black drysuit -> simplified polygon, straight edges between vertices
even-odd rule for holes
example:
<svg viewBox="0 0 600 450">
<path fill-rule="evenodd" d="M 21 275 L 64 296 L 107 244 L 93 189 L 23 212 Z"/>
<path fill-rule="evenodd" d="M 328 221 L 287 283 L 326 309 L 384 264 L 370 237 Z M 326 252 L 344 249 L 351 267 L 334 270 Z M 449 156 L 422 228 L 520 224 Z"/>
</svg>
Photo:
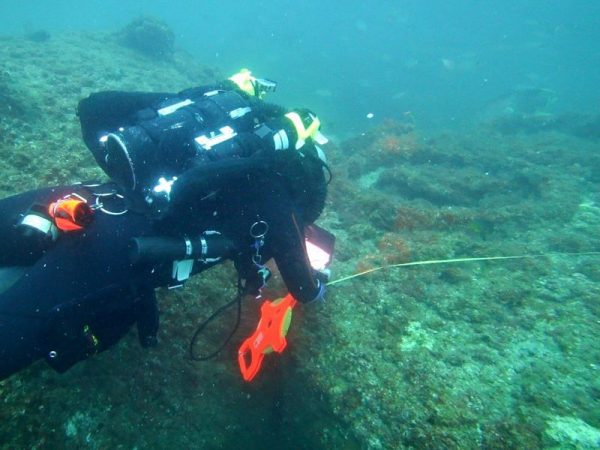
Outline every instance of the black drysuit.
<svg viewBox="0 0 600 450">
<path fill-rule="evenodd" d="M 233 242 L 233 250 L 224 257 L 233 259 L 242 278 L 246 279 L 250 290 L 260 282 L 252 258 L 255 240 L 250 235 L 250 227 L 257 221 L 265 221 L 269 227 L 260 250 L 263 263 L 273 256 L 289 289 L 299 301 L 310 301 L 319 294 L 319 287 L 313 276 L 305 251 L 303 233 L 304 225 L 287 192 L 277 180 L 249 174 L 245 178 L 248 182 L 240 182 L 229 188 L 222 187 L 211 197 L 185 205 L 189 216 L 168 219 L 178 224 L 166 222 L 157 223 L 144 214 L 130 211 L 122 215 L 109 215 L 96 210 L 92 223 L 83 231 L 65 232 L 48 249 L 41 251 L 18 232 L 15 226 L 32 203 L 49 203 L 74 191 L 89 199 L 89 190 L 79 185 L 33 191 L 0 200 L 0 268 L 22 268 L 22 274 L 17 281 L 0 294 L 0 380 L 43 357 L 57 370 L 64 371 L 76 362 L 113 345 L 137 322 L 142 345 L 156 336 L 158 321 L 154 288 L 171 284 L 172 261 L 161 261 L 151 264 L 132 264 L 129 254 L 133 237 L 176 235 L 182 232 L 199 234 L 207 230 L 217 230 Z M 192 275 L 214 265 L 195 261 Z"/>
<path fill-rule="evenodd" d="M 195 237 L 209 230 L 217 231 L 232 243 L 224 259 L 232 259 L 250 293 L 262 283 L 252 258 L 256 253 L 256 240 L 251 236 L 250 229 L 254 223 L 264 221 L 269 227 L 259 251 L 261 265 L 271 258 L 275 260 L 289 291 L 302 303 L 320 297 L 323 289 L 310 266 L 305 249 L 304 230 L 321 212 L 326 194 L 322 165 L 307 151 L 302 156 L 294 152 L 276 154 L 258 151 L 246 158 L 225 159 L 205 165 L 191 165 L 173 186 L 168 213 L 157 219 L 116 186 L 110 187 L 124 194 L 130 210 L 123 215 L 112 215 L 96 210 L 92 223 L 82 231 L 65 232 L 48 248 L 42 249 L 18 232 L 16 226 L 33 203 L 46 205 L 68 194 L 79 193 L 91 202 L 95 201 L 96 188 L 87 188 L 81 185 L 51 188 L 23 193 L 0 201 L 0 286 L 7 271 L 18 272 L 20 277 L 0 290 L 0 379 L 7 377 L 38 359 L 44 358 L 58 371 L 66 370 L 78 361 L 113 345 L 137 322 L 141 345 L 151 345 L 157 336 L 158 318 L 154 288 L 172 284 L 172 260 L 133 264 L 130 257 L 132 238 L 154 236 Z M 98 135 L 117 127 L 134 123 L 136 112 L 172 95 L 110 92 L 93 95 L 81 102 L 79 110 L 84 140 L 99 161 Z M 195 261 L 192 276 L 215 264 Z M 277 107 L 260 106 L 264 111 L 277 112 Z"/>
</svg>

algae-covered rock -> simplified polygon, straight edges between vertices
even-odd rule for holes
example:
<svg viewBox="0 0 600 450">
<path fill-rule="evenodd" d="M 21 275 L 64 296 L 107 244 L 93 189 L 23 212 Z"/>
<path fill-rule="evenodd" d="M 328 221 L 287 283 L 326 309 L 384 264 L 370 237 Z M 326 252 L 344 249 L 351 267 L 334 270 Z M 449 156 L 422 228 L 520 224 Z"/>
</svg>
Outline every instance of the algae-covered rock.
<svg viewBox="0 0 600 450">
<path fill-rule="evenodd" d="M 141 53 L 158 59 L 169 60 L 173 58 L 174 52 L 175 34 L 166 23 L 156 18 L 152 17 L 143 16 L 132 21 L 116 34 L 120 43 Z"/>
<path fill-rule="evenodd" d="M 587 450 L 600 449 L 600 429 L 591 426 L 579 418 L 564 416 L 556 416 L 547 422 L 547 427 L 544 434 L 545 438 L 545 447 L 552 450 L 564 449 L 583 450 Z"/>
<path fill-rule="evenodd" d="M 27 93 L 22 91 L 19 87 L 19 82 L 17 76 L 6 69 L 0 69 L 0 115 L 7 117 L 23 118 L 27 116 L 32 116 L 36 113 L 35 103 L 32 103 L 28 97 Z"/>
</svg>

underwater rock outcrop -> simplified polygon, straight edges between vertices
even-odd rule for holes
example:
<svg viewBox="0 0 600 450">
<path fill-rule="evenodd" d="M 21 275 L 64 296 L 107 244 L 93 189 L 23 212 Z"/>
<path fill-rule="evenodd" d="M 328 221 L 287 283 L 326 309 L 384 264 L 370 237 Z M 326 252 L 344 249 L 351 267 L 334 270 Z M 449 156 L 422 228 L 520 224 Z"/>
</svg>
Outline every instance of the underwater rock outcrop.
<svg viewBox="0 0 600 450">
<path fill-rule="evenodd" d="M 46 42 L 46 41 L 50 40 L 51 36 L 49 32 L 47 30 L 39 29 L 41 30 L 37 30 L 29 32 L 25 34 L 25 38 L 33 42 L 40 43 Z"/>
<path fill-rule="evenodd" d="M 165 22 L 153 17 L 143 16 L 132 21 L 121 30 L 117 34 L 118 41 L 123 45 L 151 57 L 159 59 L 168 60 L 173 58 L 175 50 L 175 34 Z"/>
</svg>

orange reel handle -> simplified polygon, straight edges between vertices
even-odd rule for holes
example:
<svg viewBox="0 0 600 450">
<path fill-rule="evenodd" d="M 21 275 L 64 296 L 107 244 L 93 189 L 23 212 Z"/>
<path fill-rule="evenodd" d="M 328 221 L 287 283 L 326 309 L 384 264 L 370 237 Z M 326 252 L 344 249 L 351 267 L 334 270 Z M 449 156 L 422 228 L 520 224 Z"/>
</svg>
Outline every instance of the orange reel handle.
<svg viewBox="0 0 600 450">
<path fill-rule="evenodd" d="M 242 375 L 245 381 L 251 381 L 256 375 L 260 369 L 265 354 L 274 351 L 280 353 L 284 350 L 287 345 L 286 337 L 287 331 L 291 318 L 291 311 L 297 302 L 290 293 L 283 298 L 272 302 L 267 300 L 261 305 L 261 318 L 254 333 L 242 343 L 238 352 L 238 361 Z"/>
<path fill-rule="evenodd" d="M 255 335 L 245 340 L 238 350 L 238 362 L 242 376 L 245 381 L 250 381 L 254 378 L 261 368 L 264 357 L 264 353 L 251 344 L 255 341 Z"/>
</svg>

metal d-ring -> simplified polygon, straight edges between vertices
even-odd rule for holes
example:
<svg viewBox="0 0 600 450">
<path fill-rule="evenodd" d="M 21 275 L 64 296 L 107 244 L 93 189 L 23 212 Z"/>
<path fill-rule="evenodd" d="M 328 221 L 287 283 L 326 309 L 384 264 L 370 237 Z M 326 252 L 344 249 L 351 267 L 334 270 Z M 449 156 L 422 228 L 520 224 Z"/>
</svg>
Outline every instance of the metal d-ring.
<svg viewBox="0 0 600 450">
<path fill-rule="evenodd" d="M 108 193 L 104 194 L 94 194 L 96 198 L 94 207 L 99 210 L 109 215 L 116 216 L 122 215 L 128 212 L 128 210 L 126 207 L 121 211 L 112 211 L 105 208 L 103 203 L 101 202 L 101 198 L 115 197 L 119 199 L 124 199 L 123 195 L 116 193 Z"/>
<path fill-rule="evenodd" d="M 253 238 L 257 239 L 261 239 L 266 235 L 269 230 L 269 226 L 267 222 L 266 222 L 262 220 L 255 222 L 251 225 L 250 230 L 250 234 Z"/>
</svg>

